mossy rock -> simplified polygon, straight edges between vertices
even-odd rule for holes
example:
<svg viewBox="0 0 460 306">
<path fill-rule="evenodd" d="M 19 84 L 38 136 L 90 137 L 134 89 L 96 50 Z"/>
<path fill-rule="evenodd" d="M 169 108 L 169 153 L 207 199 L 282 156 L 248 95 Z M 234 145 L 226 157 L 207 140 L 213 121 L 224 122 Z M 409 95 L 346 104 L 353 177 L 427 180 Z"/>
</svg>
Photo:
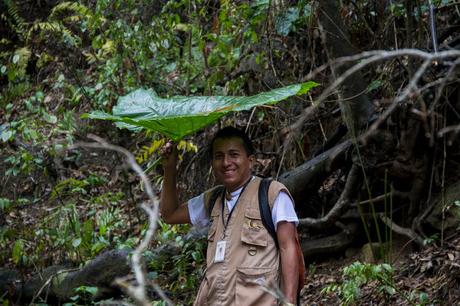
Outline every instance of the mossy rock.
<svg viewBox="0 0 460 306">
<path fill-rule="evenodd" d="M 441 193 L 434 201 L 435 205 L 432 211 L 429 215 L 426 220 L 427 223 L 437 230 L 443 231 L 447 234 L 457 230 L 460 224 L 460 205 L 455 203 L 460 203 L 460 180 L 447 188 L 443 197 Z"/>
</svg>

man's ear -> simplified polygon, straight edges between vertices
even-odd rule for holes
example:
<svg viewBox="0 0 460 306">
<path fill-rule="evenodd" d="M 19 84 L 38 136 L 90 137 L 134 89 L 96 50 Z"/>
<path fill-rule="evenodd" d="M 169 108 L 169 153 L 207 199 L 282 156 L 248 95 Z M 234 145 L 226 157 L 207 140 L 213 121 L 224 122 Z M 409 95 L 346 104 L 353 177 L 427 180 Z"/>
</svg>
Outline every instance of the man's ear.
<svg viewBox="0 0 460 306">
<path fill-rule="evenodd" d="M 256 158 L 254 154 L 250 155 L 249 154 L 248 159 L 249 159 L 251 168 L 253 168 L 256 162 Z"/>
</svg>

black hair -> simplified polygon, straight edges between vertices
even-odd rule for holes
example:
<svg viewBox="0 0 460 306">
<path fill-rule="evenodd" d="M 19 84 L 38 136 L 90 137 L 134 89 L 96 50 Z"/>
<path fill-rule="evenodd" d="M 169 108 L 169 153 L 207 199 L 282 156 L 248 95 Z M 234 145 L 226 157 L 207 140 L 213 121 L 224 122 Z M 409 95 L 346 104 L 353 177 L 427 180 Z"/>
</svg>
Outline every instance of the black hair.
<svg viewBox="0 0 460 306">
<path fill-rule="evenodd" d="M 253 155 L 255 152 L 252 142 L 249 137 L 245 132 L 241 130 L 231 126 L 227 126 L 219 130 L 214 136 L 210 144 L 209 151 L 212 157 L 214 143 L 215 143 L 217 139 L 222 139 L 237 138 L 242 140 L 243 144 L 243 145 L 248 156 Z"/>
</svg>

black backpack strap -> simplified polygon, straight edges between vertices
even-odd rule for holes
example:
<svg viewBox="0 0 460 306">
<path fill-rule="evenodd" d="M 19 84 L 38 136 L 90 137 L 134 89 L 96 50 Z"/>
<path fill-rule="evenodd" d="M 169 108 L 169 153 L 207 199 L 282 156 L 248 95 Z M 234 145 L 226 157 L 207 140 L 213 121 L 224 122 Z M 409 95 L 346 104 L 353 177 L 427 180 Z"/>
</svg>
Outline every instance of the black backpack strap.
<svg viewBox="0 0 460 306">
<path fill-rule="evenodd" d="M 272 180 L 268 178 L 263 178 L 260 183 L 258 194 L 259 200 L 259 208 L 261 216 L 262 222 L 265 227 L 273 239 L 275 243 L 277 249 L 279 249 L 278 241 L 274 224 L 273 223 L 271 208 L 269 204 L 268 194 L 270 183 L 271 185 Z"/>
<path fill-rule="evenodd" d="M 214 206 L 217 199 L 223 192 L 223 186 L 221 186 L 219 185 L 210 190 L 210 195 L 206 198 L 205 199 L 205 205 L 207 212 L 209 218 L 210 216 Z"/>
</svg>

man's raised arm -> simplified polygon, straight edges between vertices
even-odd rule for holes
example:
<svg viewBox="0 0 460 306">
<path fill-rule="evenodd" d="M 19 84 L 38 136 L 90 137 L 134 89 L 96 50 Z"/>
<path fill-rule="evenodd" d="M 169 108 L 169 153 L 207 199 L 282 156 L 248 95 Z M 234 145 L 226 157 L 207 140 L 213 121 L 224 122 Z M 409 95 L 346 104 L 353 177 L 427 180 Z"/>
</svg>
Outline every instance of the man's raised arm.
<svg viewBox="0 0 460 306">
<path fill-rule="evenodd" d="M 177 178 L 177 168 L 176 170 L 178 155 L 176 144 L 169 142 L 162 148 L 161 154 L 162 156 L 162 163 L 164 172 L 163 183 L 160 200 L 160 210 L 162 218 L 167 224 L 177 224 L 190 223 L 190 219 L 187 204 L 185 203 L 181 205 L 179 203 L 177 188 L 176 184 Z"/>
</svg>

